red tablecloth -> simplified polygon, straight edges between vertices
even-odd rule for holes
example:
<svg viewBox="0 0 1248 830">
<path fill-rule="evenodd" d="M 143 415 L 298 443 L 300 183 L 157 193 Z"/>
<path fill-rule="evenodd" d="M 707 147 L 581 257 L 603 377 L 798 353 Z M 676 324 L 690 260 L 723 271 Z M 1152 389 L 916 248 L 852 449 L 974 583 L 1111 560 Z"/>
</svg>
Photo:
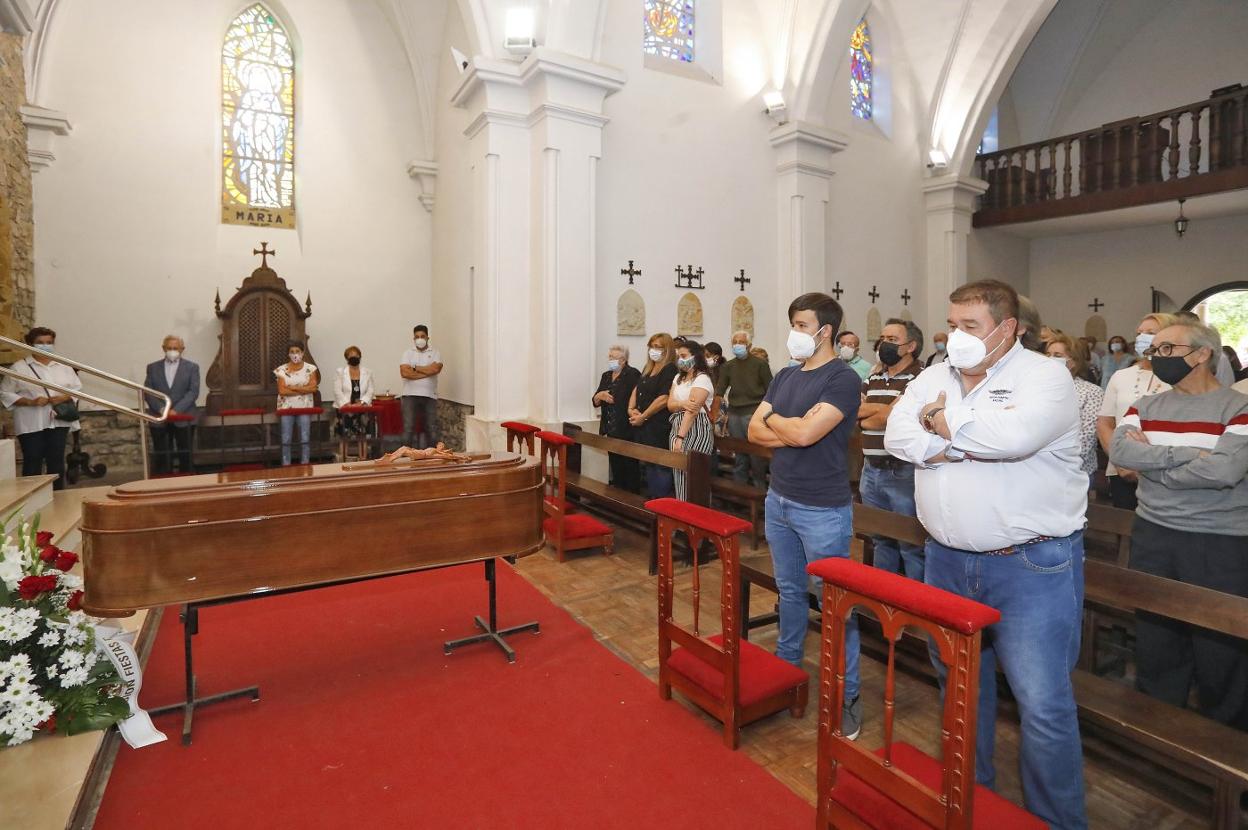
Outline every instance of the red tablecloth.
<svg viewBox="0 0 1248 830">
<path fill-rule="evenodd" d="M 375 399 L 373 405 L 379 408 L 378 423 L 380 434 L 384 436 L 403 434 L 403 425 L 400 398 L 391 399 Z"/>
</svg>

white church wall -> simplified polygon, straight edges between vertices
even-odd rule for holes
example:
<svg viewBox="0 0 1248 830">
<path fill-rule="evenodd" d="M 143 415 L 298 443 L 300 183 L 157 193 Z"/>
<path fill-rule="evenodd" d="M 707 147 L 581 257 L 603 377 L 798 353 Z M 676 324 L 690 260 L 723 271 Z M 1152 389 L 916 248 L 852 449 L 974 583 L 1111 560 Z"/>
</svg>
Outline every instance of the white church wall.
<svg viewBox="0 0 1248 830">
<path fill-rule="evenodd" d="M 776 170 L 767 135 L 774 124 L 763 112 L 761 94 L 770 82 L 773 32 L 753 4 L 723 3 L 723 83 L 718 84 L 643 68 L 642 15 L 633 0 L 612 0 L 607 10 L 601 61 L 624 70 L 628 79 L 623 89 L 607 99 L 605 111 L 610 120 L 603 132 L 603 155 L 598 178 L 597 320 L 599 363 L 605 370 L 606 348 L 617 341 L 629 347 L 635 365 L 644 362 L 646 336 L 617 336 L 616 300 L 629 285 L 620 272 L 631 258 L 643 272 L 632 287 L 646 300 L 646 333 L 677 332 L 677 303 L 686 290 L 674 288 L 676 265 L 705 269 L 705 290 L 695 291 L 705 315 L 702 342 L 713 340 L 727 347 L 731 334 L 731 304 L 742 293 L 732 279 L 742 267 L 751 281 L 744 292 L 755 306 L 756 341 L 769 351 L 773 365 L 783 366 L 783 308 L 777 308 L 774 287 L 777 252 L 775 207 Z"/>
<path fill-rule="evenodd" d="M 140 379 L 144 363 L 158 357 L 160 339 L 169 330 L 184 334 L 190 356 L 207 371 L 216 352 L 219 327 L 211 308 L 217 289 L 225 301 L 259 262 L 250 252 L 263 240 L 279 252 L 272 264 L 301 301 L 311 292 L 310 348 L 323 369 L 322 393 L 328 393 L 344 347 L 354 342 L 377 373 L 377 391 L 400 388 L 396 365 L 414 324 L 431 318 L 430 215 L 419 202 L 420 186 L 406 175 L 406 164 L 423 154 L 411 69 L 394 32 L 374 3 L 287 0 L 276 9 L 297 43 L 296 231 L 220 225 L 220 41 L 239 4 L 222 0 L 184 3 L 131 0 L 124 5 L 74 2 L 61 8 L 49 38 L 41 90 L 44 101 L 69 114 L 75 132 L 58 143 L 56 163 L 35 176 L 36 276 L 39 322 L 57 329 L 62 351 Z"/>
<path fill-rule="evenodd" d="M 854 117 L 850 111 L 848 58 L 839 67 L 827 99 L 828 125 L 848 135 L 848 147 L 833 158 L 832 198 L 829 210 L 827 289 L 833 288 L 838 281 L 845 292 L 840 301 L 846 312 L 845 327 L 859 334 L 867 350 L 867 316 L 873 305 L 869 294 L 874 286 L 879 295 L 874 304 L 883 321 L 908 311 L 922 328 L 924 319 L 924 214 L 920 154 L 917 137 L 923 128 L 915 99 L 917 90 L 906 65 L 906 55 L 893 21 L 878 12 L 867 14 L 875 47 L 878 110 L 887 115 L 887 128 Z M 907 289 L 912 298 L 907 306 L 900 295 Z"/>
<path fill-rule="evenodd" d="M 473 115 L 467 109 L 450 106 L 450 97 L 461 76 L 448 54 L 452 46 L 467 54 L 469 47 L 469 37 L 458 9 L 453 4 L 446 16 L 443 48 L 436 58 L 439 69 L 437 86 L 436 155 L 439 164 L 437 204 L 433 214 L 434 237 L 432 287 L 433 324 L 437 329 L 436 340 L 447 367 L 440 381 L 440 391 L 443 396 L 462 403 L 473 404 L 473 271 L 475 187 L 473 162 L 470 156 L 470 145 L 463 133 Z"/>
<path fill-rule="evenodd" d="M 975 280 L 992 278 L 1007 282 L 1022 294 L 1030 294 L 1030 239 L 1012 235 L 1005 231 L 993 228 L 972 229 L 968 239 L 967 261 L 968 279 Z"/>
<path fill-rule="evenodd" d="M 1248 216 L 1230 216 L 1193 222 L 1184 239 L 1178 239 L 1170 223 L 1106 232 L 1036 239 L 1031 242 L 1030 282 L 1032 294 L 1046 322 L 1068 331 L 1082 334 L 1086 320 L 1093 312 L 1087 305 L 1097 298 L 1106 305 L 1099 312 L 1107 321 L 1109 333 L 1130 337 L 1140 317 L 1152 310 L 1150 288 L 1154 286 L 1180 304 L 1204 289 L 1220 283 L 1244 279 L 1243 240 L 1248 237 Z"/>
</svg>

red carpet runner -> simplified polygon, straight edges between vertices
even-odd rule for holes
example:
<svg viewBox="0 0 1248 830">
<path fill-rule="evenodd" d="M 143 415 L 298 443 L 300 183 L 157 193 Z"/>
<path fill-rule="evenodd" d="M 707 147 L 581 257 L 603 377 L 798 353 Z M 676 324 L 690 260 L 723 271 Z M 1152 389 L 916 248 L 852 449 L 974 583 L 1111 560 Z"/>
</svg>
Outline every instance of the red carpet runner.
<svg viewBox="0 0 1248 830">
<path fill-rule="evenodd" d="M 501 625 L 540 619 L 543 633 L 513 636 L 519 658 L 512 666 L 493 645 L 474 645 L 446 658 L 441 642 L 472 633 L 471 616 L 485 611 L 486 587 L 478 564 L 202 610 L 195 648 L 201 695 L 258 682 L 262 701 L 232 700 L 196 713 L 193 746 L 180 746 L 181 713 L 156 719 L 171 740 L 142 750 L 121 747 L 95 826 L 96 830 L 148 828 L 736 828 L 807 828 L 813 823 L 814 809 L 742 753 L 725 750 L 719 733 L 678 704 L 660 702 L 654 684 L 593 639 L 592 634 L 506 566 L 498 567 Z M 181 638 L 176 612 L 167 612 L 146 672 L 142 700 L 148 708 L 182 698 Z"/>
</svg>

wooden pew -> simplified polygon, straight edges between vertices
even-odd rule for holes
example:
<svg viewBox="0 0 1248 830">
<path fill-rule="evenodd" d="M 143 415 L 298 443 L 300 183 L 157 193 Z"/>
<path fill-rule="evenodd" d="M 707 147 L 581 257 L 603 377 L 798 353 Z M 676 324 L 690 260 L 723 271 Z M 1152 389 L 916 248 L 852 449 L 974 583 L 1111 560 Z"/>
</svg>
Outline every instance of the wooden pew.
<svg viewBox="0 0 1248 830">
<path fill-rule="evenodd" d="M 1079 668 L 1072 677 L 1082 722 L 1121 748 L 1126 748 L 1213 789 L 1212 828 L 1231 830 L 1240 827 L 1240 800 L 1248 788 L 1248 734 L 1185 709 L 1179 709 L 1110 679 Z M 1248 639 L 1248 599 L 1127 569 L 1089 559 L 1085 563 L 1085 615 L 1103 607 L 1125 613 L 1150 612 L 1243 639 Z M 1085 640 L 1082 654 L 1095 654 L 1098 647 L 1096 625 L 1088 626 L 1085 618 Z"/>
<path fill-rule="evenodd" d="M 766 490 L 725 476 L 715 476 L 710 481 L 711 496 L 721 500 L 747 509 L 752 528 L 751 533 L 751 550 L 758 550 L 759 528 L 766 496 Z M 770 459 L 773 453 L 772 449 L 753 444 L 746 440 L 724 436 L 716 436 L 715 441 L 716 450 L 721 453 L 730 453 L 734 456 L 739 453 Z"/>
<path fill-rule="evenodd" d="M 657 552 L 656 537 L 653 531 L 655 518 L 653 513 L 645 508 L 646 498 L 586 476 L 581 472 L 582 448 L 586 447 L 635 459 L 644 463 L 660 465 L 685 472 L 687 478 L 688 502 L 710 507 L 710 472 L 711 458 L 708 454 L 696 452 L 676 452 L 587 432 L 577 425 L 564 422 L 563 434 L 575 441 L 577 445 L 568 448 L 568 467 L 566 489 L 569 497 L 651 536 L 649 574 L 657 573 Z"/>
</svg>

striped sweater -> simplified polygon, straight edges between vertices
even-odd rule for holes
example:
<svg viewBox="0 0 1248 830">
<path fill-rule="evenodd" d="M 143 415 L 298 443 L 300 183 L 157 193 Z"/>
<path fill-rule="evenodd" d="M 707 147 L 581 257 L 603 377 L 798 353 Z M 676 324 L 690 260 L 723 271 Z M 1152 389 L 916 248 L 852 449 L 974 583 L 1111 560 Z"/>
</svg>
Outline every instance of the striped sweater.
<svg viewBox="0 0 1248 830">
<path fill-rule="evenodd" d="M 1137 513 L 1144 519 L 1175 530 L 1248 537 L 1248 400 L 1248 396 L 1226 387 L 1203 395 L 1189 395 L 1175 389 L 1138 400 L 1129 409 L 1115 431 L 1110 450 L 1110 460 L 1119 467 L 1134 470 L 1140 474 Z M 1150 441 L 1146 445 L 1126 435 L 1130 430 L 1141 430 Z"/>
</svg>

